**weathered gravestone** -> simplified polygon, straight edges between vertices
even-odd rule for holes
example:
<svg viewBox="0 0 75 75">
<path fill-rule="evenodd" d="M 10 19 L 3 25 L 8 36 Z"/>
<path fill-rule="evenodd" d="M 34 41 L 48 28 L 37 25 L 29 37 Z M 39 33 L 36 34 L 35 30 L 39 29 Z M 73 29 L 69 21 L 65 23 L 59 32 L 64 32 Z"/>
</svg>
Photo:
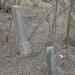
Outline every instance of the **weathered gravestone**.
<svg viewBox="0 0 75 75">
<path fill-rule="evenodd" d="M 31 45 L 27 38 L 25 31 L 24 33 L 25 28 L 24 30 L 25 26 L 24 28 L 25 23 L 24 25 L 23 21 L 23 17 L 22 10 L 20 6 L 14 5 L 16 6 L 12 6 L 12 12 L 14 21 L 17 34 L 18 34 L 19 42 L 20 54 L 24 56 L 28 56 L 31 52 Z"/>
<path fill-rule="evenodd" d="M 51 47 L 47 47 L 47 52 L 46 50 L 47 54 L 47 58 L 48 68 L 48 75 L 58 75 L 58 71 L 59 73 L 58 68 L 56 62 L 55 49 L 55 47 L 53 46 L 49 46 Z"/>
</svg>

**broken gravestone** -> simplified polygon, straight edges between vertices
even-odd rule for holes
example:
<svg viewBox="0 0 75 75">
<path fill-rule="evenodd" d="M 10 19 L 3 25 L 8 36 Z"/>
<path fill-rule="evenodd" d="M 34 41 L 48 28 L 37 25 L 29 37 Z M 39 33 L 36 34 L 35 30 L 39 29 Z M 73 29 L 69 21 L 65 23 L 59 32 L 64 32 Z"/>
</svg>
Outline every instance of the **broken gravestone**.
<svg viewBox="0 0 75 75">
<path fill-rule="evenodd" d="M 48 75 L 58 75 L 58 71 L 59 73 L 58 68 L 58 67 L 56 63 L 55 48 L 54 46 L 51 46 L 46 48 L 48 49 L 46 50 L 47 54 L 47 58 L 48 70 Z"/>
<path fill-rule="evenodd" d="M 31 46 L 30 42 L 29 42 L 26 34 L 24 30 L 25 30 L 24 27 L 25 29 L 24 25 L 25 25 L 23 22 L 23 17 L 22 10 L 20 6 L 15 5 L 13 6 L 12 7 L 12 12 L 15 26 L 16 31 L 19 39 L 19 43 L 20 53 L 22 56 L 29 56 L 27 55 L 31 54 Z"/>
</svg>

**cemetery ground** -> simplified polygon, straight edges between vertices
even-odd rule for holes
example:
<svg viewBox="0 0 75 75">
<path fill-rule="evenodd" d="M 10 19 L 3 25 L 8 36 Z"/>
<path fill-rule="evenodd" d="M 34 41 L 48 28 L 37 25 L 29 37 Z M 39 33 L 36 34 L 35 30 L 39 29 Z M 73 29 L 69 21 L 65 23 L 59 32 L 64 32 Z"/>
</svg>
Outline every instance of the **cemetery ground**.
<svg viewBox="0 0 75 75">
<path fill-rule="evenodd" d="M 9 28 L 9 27 L 11 23 L 11 19 L 9 19 L 13 16 L 11 14 L 0 11 L 0 75 L 48 75 L 47 57 L 46 52 L 46 48 L 48 44 L 47 42 L 48 42 L 49 26 L 48 22 L 45 20 L 44 20 L 35 32 L 33 36 L 30 37 L 30 41 L 32 45 L 32 54 L 29 56 L 25 57 L 21 57 L 19 53 L 18 40 L 17 35 L 15 30 L 14 21 L 12 21 L 12 25 L 8 38 L 8 42 L 6 42 L 6 38 Z M 65 32 L 66 25 L 65 24 L 63 28 L 62 22 L 62 18 L 63 20 L 62 16 L 60 16 L 58 21 L 57 23 L 57 27 L 56 36 L 53 37 L 55 43 L 54 43 L 56 47 L 56 51 L 57 63 L 59 67 L 58 66 L 59 71 L 59 75 L 75 75 L 75 48 L 70 46 L 68 49 L 68 55 L 69 53 L 68 62 L 67 64 L 66 49 L 64 49 L 63 41 Z M 26 19 L 24 19 L 24 22 L 26 23 L 25 30 L 28 38 L 35 27 L 35 26 L 39 25 L 36 23 L 38 22 L 35 16 L 33 17 L 34 18 L 30 17 Z"/>
</svg>

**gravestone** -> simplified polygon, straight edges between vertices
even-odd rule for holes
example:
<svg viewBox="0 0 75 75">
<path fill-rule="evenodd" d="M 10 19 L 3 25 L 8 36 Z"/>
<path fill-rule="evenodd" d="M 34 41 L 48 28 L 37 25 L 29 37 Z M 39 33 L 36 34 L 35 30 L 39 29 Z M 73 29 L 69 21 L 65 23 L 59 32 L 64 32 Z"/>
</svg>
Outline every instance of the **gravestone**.
<svg viewBox="0 0 75 75">
<path fill-rule="evenodd" d="M 46 50 L 47 54 L 47 58 L 48 70 L 48 75 L 58 75 L 58 71 L 59 73 L 58 68 L 56 62 L 55 49 L 55 47 L 53 46 L 49 46 L 51 47 L 47 47 L 47 52 Z"/>
<path fill-rule="evenodd" d="M 16 6 L 12 6 L 12 12 L 14 21 L 17 34 L 19 39 L 19 43 L 20 53 L 22 56 L 28 56 L 31 52 L 31 45 L 29 41 L 28 40 L 26 33 L 23 31 L 25 30 L 24 27 L 25 24 L 23 22 L 23 17 L 22 10 L 20 6 L 14 5 Z"/>
</svg>

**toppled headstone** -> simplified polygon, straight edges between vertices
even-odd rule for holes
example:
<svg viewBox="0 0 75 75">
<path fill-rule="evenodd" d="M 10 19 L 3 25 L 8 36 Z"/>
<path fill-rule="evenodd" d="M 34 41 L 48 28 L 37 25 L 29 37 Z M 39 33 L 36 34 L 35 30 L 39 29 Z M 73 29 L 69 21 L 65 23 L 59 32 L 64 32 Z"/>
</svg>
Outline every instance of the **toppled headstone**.
<svg viewBox="0 0 75 75">
<path fill-rule="evenodd" d="M 55 49 L 55 47 L 53 46 L 49 46 L 51 47 L 47 47 L 47 52 L 46 50 L 47 54 L 47 58 L 48 70 L 48 75 L 58 75 L 58 68 L 56 63 L 56 59 L 55 52 L 56 54 Z"/>
<path fill-rule="evenodd" d="M 24 30 L 25 30 L 24 27 L 25 24 L 23 22 L 23 15 L 21 11 L 22 11 L 21 7 L 16 5 L 12 7 L 13 18 L 14 20 L 16 31 L 18 35 L 19 41 L 20 54 L 24 56 L 28 56 L 31 52 L 31 45 L 27 38 L 27 36 Z"/>
</svg>

